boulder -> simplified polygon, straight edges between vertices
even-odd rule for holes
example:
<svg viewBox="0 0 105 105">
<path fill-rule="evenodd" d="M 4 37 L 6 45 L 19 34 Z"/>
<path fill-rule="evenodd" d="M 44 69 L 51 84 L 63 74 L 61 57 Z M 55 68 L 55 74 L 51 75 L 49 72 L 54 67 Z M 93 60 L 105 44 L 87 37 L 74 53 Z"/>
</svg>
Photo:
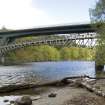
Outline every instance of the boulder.
<svg viewBox="0 0 105 105">
<path fill-rule="evenodd" d="M 55 93 L 51 93 L 47 96 L 50 97 L 56 97 L 57 94 Z"/>
<path fill-rule="evenodd" d="M 32 99 L 28 96 L 24 96 L 20 97 L 15 100 L 15 104 L 13 105 L 32 105 Z"/>
<path fill-rule="evenodd" d="M 9 102 L 9 100 L 7 99 L 5 99 L 4 102 Z"/>
</svg>

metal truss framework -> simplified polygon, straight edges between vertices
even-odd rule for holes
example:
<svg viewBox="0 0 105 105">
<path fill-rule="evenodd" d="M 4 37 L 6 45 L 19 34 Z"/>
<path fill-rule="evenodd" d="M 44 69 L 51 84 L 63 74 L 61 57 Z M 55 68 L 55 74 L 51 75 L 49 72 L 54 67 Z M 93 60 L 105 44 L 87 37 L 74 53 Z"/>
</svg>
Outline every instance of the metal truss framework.
<svg viewBox="0 0 105 105">
<path fill-rule="evenodd" d="M 76 34 L 78 33 L 71 34 L 67 34 L 66 33 L 65 38 L 61 39 L 50 39 L 46 40 L 48 39 L 44 40 L 43 39 L 41 40 L 42 39 L 38 40 L 32 40 L 26 41 L 19 43 L 13 43 L 6 45 L 0 47 L 0 54 L 1 56 L 9 52 L 10 51 L 15 50 L 21 48 L 28 47 L 26 46 L 31 46 L 46 45 L 54 46 L 67 47 L 85 47 L 94 48 L 96 44 L 97 40 L 97 36 L 96 33 L 92 32 L 94 33 L 83 33 L 79 34 L 81 33 Z"/>
</svg>

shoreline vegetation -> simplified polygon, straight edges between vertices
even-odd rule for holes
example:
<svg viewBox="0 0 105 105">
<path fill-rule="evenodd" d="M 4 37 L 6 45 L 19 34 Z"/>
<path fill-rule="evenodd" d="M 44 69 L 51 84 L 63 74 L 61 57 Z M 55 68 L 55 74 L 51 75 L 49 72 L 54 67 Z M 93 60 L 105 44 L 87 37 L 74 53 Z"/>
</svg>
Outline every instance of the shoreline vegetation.
<svg viewBox="0 0 105 105">
<path fill-rule="evenodd" d="M 6 59 L 6 64 L 17 64 L 29 62 L 36 62 L 51 61 L 67 61 L 72 60 L 70 61 L 77 60 L 83 61 L 81 60 L 91 61 L 95 59 L 95 50 L 90 48 L 86 48 L 72 47 L 65 47 L 57 48 L 52 46 L 46 45 L 42 45 L 38 46 L 32 46 L 24 48 L 18 49 L 14 51 L 8 52 L 5 57 Z"/>
</svg>

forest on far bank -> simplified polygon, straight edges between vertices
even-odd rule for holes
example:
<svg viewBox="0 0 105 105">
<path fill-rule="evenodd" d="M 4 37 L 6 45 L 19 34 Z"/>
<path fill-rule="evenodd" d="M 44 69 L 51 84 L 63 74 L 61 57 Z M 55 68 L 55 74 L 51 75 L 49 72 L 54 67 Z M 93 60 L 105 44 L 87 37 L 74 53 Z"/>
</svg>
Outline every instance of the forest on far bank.
<svg viewBox="0 0 105 105">
<path fill-rule="evenodd" d="M 8 54 L 6 54 L 6 57 L 8 61 L 15 62 L 27 62 L 38 61 L 36 62 L 43 61 L 56 61 L 71 60 L 94 60 L 95 56 L 95 51 L 93 49 L 87 48 L 71 47 L 65 47 L 57 48 L 52 46 L 46 45 L 41 45 L 39 46 L 32 46 L 24 48 L 18 49 L 14 51 L 8 52 Z"/>
</svg>

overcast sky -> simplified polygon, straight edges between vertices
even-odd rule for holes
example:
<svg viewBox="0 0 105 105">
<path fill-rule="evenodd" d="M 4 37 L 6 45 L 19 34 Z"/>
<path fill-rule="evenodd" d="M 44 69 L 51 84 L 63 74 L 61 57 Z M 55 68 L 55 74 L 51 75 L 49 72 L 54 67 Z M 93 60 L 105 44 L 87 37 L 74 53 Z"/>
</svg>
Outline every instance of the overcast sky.
<svg viewBox="0 0 105 105">
<path fill-rule="evenodd" d="M 95 4 L 96 0 L 0 0 L 0 28 L 4 26 L 7 28 L 12 29 L 32 28 L 35 27 L 49 25 L 53 25 L 57 24 L 57 25 L 61 24 L 82 23 L 86 23 L 90 21 L 89 16 L 89 8 L 91 8 L 96 5 Z"/>
</svg>

